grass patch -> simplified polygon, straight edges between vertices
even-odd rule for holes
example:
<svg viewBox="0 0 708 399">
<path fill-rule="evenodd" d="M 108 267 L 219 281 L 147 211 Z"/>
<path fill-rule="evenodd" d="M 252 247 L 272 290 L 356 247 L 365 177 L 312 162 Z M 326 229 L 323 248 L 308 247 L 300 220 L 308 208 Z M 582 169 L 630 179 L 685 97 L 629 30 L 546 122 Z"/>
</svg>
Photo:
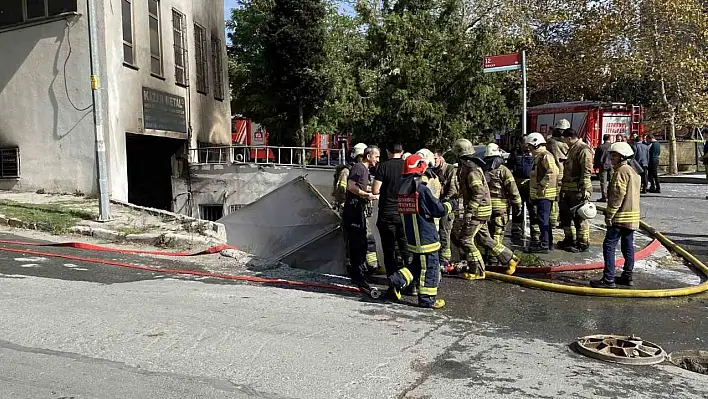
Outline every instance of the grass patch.
<svg viewBox="0 0 708 399">
<path fill-rule="evenodd" d="M 137 234 L 141 234 L 149 232 L 151 230 L 151 226 L 145 226 L 141 227 L 121 227 L 117 228 L 117 231 L 122 234 L 126 236 L 129 235 Z"/>
<path fill-rule="evenodd" d="M 522 252 L 517 252 L 516 254 L 520 260 L 520 265 L 526 267 L 538 267 L 545 266 L 547 263 L 541 260 L 538 255 L 530 253 Z"/>
<path fill-rule="evenodd" d="M 80 210 L 64 208 L 58 205 L 50 204 L 28 204 L 11 201 L 0 201 L 0 213 L 9 218 L 13 218 L 18 219 L 24 222 L 35 223 L 42 226 L 47 230 L 57 234 L 63 233 L 75 225 L 78 221 L 95 219 L 96 215 L 91 212 Z"/>
</svg>

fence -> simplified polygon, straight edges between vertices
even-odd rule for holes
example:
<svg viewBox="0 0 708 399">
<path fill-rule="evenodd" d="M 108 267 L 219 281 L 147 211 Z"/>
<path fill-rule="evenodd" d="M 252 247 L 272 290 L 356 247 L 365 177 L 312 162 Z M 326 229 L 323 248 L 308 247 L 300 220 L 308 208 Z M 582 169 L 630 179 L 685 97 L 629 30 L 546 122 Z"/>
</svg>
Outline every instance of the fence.
<svg viewBox="0 0 708 399">
<path fill-rule="evenodd" d="M 252 164 L 294 166 L 327 166 L 331 167 L 347 163 L 344 149 L 321 149 L 313 147 L 288 147 L 266 146 L 225 146 L 223 147 L 206 147 L 190 149 L 192 159 L 198 164 Z"/>
<path fill-rule="evenodd" d="M 702 170 L 703 160 L 702 162 L 703 152 L 703 143 L 697 140 L 683 141 L 678 140 L 676 144 L 677 152 L 677 162 L 680 170 L 687 170 L 696 167 Z M 661 140 L 656 142 L 661 143 L 661 153 L 659 165 L 661 167 L 669 167 L 669 154 L 670 154 L 668 141 Z"/>
</svg>

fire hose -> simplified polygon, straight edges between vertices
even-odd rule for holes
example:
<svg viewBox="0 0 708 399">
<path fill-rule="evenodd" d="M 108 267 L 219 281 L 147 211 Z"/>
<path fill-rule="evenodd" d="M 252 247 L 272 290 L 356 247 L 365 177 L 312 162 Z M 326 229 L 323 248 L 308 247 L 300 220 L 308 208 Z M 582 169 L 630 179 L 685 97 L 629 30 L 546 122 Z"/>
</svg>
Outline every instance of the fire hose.
<svg viewBox="0 0 708 399">
<path fill-rule="evenodd" d="M 705 281 L 698 285 L 671 289 L 631 289 L 623 290 L 586 287 L 567 285 L 508 275 L 490 271 L 486 273 L 488 278 L 526 287 L 569 294 L 592 296 L 632 298 L 658 298 L 694 295 L 708 291 L 708 267 L 694 256 L 659 232 L 642 221 L 639 227 L 656 240 L 637 254 L 640 258 L 646 256 L 657 248 L 660 243 L 670 250 L 677 254 L 703 274 Z M 17 249 L 0 247 L 0 251 L 50 257 L 159 273 L 186 275 L 273 285 L 289 286 L 303 288 L 314 288 L 352 293 L 362 292 L 359 288 L 345 285 L 310 282 L 303 282 L 243 275 L 237 275 L 182 269 L 163 268 L 94 258 L 60 254 L 26 249 Z M 87 250 L 132 254 L 142 254 L 172 256 L 193 256 L 218 253 L 222 250 L 235 247 L 226 245 L 214 247 L 197 253 L 153 251 L 118 249 L 81 243 L 54 243 L 46 244 L 0 240 L 0 244 L 31 246 L 45 246 L 66 247 Z M 564 265 L 539 268 L 529 267 L 517 269 L 523 273 L 545 273 L 602 269 L 602 262 L 580 265 Z M 621 259 L 616 262 L 620 265 Z"/>
</svg>

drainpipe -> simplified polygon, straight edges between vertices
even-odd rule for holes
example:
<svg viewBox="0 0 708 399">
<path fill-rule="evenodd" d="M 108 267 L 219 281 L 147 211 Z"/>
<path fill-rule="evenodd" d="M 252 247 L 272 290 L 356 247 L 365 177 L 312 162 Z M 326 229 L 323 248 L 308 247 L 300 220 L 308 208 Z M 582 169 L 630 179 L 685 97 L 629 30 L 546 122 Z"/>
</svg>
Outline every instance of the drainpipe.
<svg viewBox="0 0 708 399">
<path fill-rule="evenodd" d="M 99 197 L 99 222 L 106 222 L 112 220 L 110 208 L 110 201 L 108 189 L 108 177 L 106 161 L 105 135 L 103 123 L 103 115 L 102 92 L 99 77 L 101 70 L 99 51 L 97 28 L 97 16 L 95 0 L 87 0 L 89 29 L 90 56 L 91 66 L 91 84 L 93 96 L 93 108 L 96 155 L 96 164 L 98 181 Z"/>
</svg>

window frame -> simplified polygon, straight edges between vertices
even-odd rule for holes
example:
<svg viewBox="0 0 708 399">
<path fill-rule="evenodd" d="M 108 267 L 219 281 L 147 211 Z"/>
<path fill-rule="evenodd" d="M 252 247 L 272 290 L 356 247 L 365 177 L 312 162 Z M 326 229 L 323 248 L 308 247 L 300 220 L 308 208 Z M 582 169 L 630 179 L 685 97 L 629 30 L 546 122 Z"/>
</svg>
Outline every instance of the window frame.
<svg viewBox="0 0 708 399">
<path fill-rule="evenodd" d="M 175 8 L 172 8 L 172 17 L 173 47 L 175 58 L 175 82 L 178 86 L 189 87 L 190 78 L 189 77 L 187 42 L 187 33 L 186 15 Z M 177 51 L 181 52 L 183 65 L 178 65 L 177 58 Z M 178 71 L 181 69 L 184 79 L 181 83 L 178 78 Z M 174 38 L 177 33 L 180 35 L 181 43 L 179 44 L 175 42 Z M 175 16 L 179 16 L 180 27 L 175 26 Z"/>
<path fill-rule="evenodd" d="M 133 4 L 134 0 L 121 0 L 121 8 L 124 3 L 128 3 L 130 8 L 130 31 L 131 29 L 130 36 L 131 42 L 126 42 L 124 37 L 122 39 L 123 43 L 123 61 L 124 65 L 132 67 L 138 69 L 137 64 L 135 46 L 135 39 L 134 16 L 134 9 Z M 130 47 L 131 52 L 132 62 L 127 61 L 125 58 L 125 46 Z M 122 12 L 122 7 L 121 9 L 121 19 L 122 25 L 124 24 Z M 123 31 L 123 36 L 126 36 Z"/>
<path fill-rule="evenodd" d="M 16 26 L 20 26 L 28 24 L 36 24 L 45 20 L 54 19 L 61 15 L 71 13 L 76 14 L 78 11 L 78 0 L 70 0 L 74 10 L 66 11 L 50 14 L 50 6 L 49 4 L 51 0 L 43 0 L 43 15 L 30 18 L 28 16 L 28 7 L 27 0 L 20 0 L 21 16 L 20 21 L 4 24 L 0 24 L 0 30 L 5 30 Z"/>
<path fill-rule="evenodd" d="M 164 80 L 164 54 L 162 42 L 161 15 L 161 4 L 160 0 L 148 0 L 148 28 L 150 47 L 150 67 L 151 75 Z M 155 19 L 157 23 L 157 35 L 158 39 L 159 55 L 155 56 L 152 51 L 152 37 L 149 23 L 151 19 Z M 157 5 L 157 15 L 150 13 L 150 1 L 155 1 Z M 158 60 L 160 67 L 160 73 L 153 71 L 153 60 Z"/>
<path fill-rule="evenodd" d="M 221 38 L 217 34 L 212 34 L 211 38 L 212 64 L 212 78 L 214 89 L 213 96 L 215 100 L 223 101 L 225 97 L 223 69 L 223 55 Z"/>
<path fill-rule="evenodd" d="M 209 42 L 207 36 L 207 31 L 204 27 L 197 23 L 194 23 L 195 53 L 196 75 L 196 91 L 201 94 L 207 95 L 210 89 L 209 82 L 209 77 L 208 46 Z M 199 33 L 201 33 L 201 37 L 199 37 Z"/>
</svg>

